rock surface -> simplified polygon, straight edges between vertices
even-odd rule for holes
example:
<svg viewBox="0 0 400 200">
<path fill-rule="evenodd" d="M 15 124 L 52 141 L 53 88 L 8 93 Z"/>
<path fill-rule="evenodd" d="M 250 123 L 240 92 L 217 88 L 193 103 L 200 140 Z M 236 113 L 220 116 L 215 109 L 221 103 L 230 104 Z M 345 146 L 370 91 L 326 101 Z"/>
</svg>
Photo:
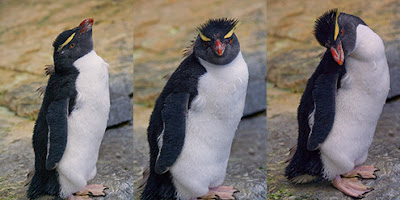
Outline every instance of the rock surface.
<svg viewBox="0 0 400 200">
<path fill-rule="evenodd" d="M 26 0 L 18 1 L 6 0 L 0 2 L 0 72 L 2 76 L 0 82 L 0 199 L 25 199 L 27 187 L 23 187 L 27 172 L 33 167 L 34 158 L 31 140 L 34 122 L 41 104 L 42 98 L 36 91 L 38 87 L 46 84 L 48 79 L 44 74 L 44 66 L 53 63 L 53 40 L 64 30 L 75 27 L 85 18 L 93 17 L 95 21 L 93 28 L 94 46 L 97 53 L 109 64 L 111 101 L 113 102 L 111 114 L 112 126 L 125 122 L 124 125 L 120 125 L 106 131 L 100 151 L 99 161 L 97 165 L 98 175 L 89 183 L 102 183 L 109 187 L 106 198 L 94 198 L 98 199 L 133 199 L 132 152 L 133 134 L 132 117 L 133 69 L 133 20 L 125 20 L 132 18 L 132 0 L 112 1 L 86 1 L 72 0 L 67 2 L 55 1 L 32 1 Z"/>
<path fill-rule="evenodd" d="M 32 130 L 34 125 L 33 121 L 18 117 L 4 107 L 0 107 L 0 173 L 0 199 L 26 199 L 27 186 L 24 186 L 28 172 L 34 167 L 34 154 L 31 142 L 32 134 Z M 98 171 L 96 177 L 88 184 L 103 184 L 110 188 L 106 190 L 107 196 L 103 198 L 99 197 L 94 199 L 133 199 L 133 181 L 132 170 L 133 154 L 132 138 L 133 128 L 132 124 L 115 129 L 110 129 L 106 131 L 100 150 L 97 166 Z"/>
<path fill-rule="evenodd" d="M 400 35 L 399 16 L 400 2 L 387 0 L 371 2 L 366 2 L 361 0 L 347 1 L 328 1 L 317 0 L 295 1 L 285 0 L 281 1 L 275 0 L 267 0 L 268 8 L 267 16 L 268 20 L 267 51 L 267 78 L 269 82 L 267 86 L 267 116 L 268 126 L 267 149 L 268 199 L 351 199 L 337 190 L 328 182 L 323 182 L 300 185 L 295 185 L 288 182 L 284 175 L 284 170 L 288 163 L 283 163 L 287 158 L 289 150 L 297 141 L 297 111 L 302 91 L 304 90 L 306 82 L 317 66 L 320 60 L 319 55 L 326 50 L 319 46 L 312 33 L 315 19 L 331 8 L 341 7 L 341 11 L 359 16 L 382 38 L 385 43 L 387 57 L 391 75 L 391 90 L 389 96 L 392 100 L 386 105 L 377 127 L 375 136 L 369 152 L 369 157 L 365 164 L 375 164 L 381 171 L 377 172 L 378 178 L 374 180 L 366 180 L 362 182 L 376 189 L 367 194 L 365 199 L 400 199 L 400 168 L 400 156 L 399 117 L 400 103 L 398 98 L 393 98 L 400 94 L 398 81 L 399 73 L 399 39 Z"/>
<path fill-rule="evenodd" d="M 273 115 L 268 116 L 268 147 L 267 153 L 268 163 L 267 167 L 268 175 L 268 199 L 353 199 L 344 195 L 333 187 L 330 183 L 325 181 L 317 183 L 299 185 L 295 185 L 289 182 L 284 176 L 284 170 L 288 163 L 282 163 L 288 156 L 289 149 L 297 143 L 297 125 L 296 112 L 295 108 L 297 105 L 293 101 L 285 105 L 293 109 L 289 112 L 279 112 L 276 110 L 272 110 Z M 381 170 L 375 174 L 379 177 L 375 180 L 365 180 L 363 183 L 373 187 L 375 190 L 367 194 L 365 199 L 396 199 L 400 198 L 400 138 L 398 134 L 400 130 L 400 101 L 395 101 L 385 105 L 382 115 L 378 124 L 373 142 L 369 151 L 369 156 L 365 164 L 373 164 Z M 300 95 L 296 95 L 298 102 Z M 268 88 L 268 91 L 277 90 Z M 287 98 L 292 98 L 289 93 Z"/>
<path fill-rule="evenodd" d="M 241 192 L 235 195 L 240 199 L 246 199 L 263 200 L 267 198 L 266 171 L 265 165 L 266 161 L 266 118 L 264 114 L 260 114 L 259 116 L 243 119 L 240 123 L 234 139 L 228 164 L 227 173 L 224 185 L 229 185 L 233 186 Z M 148 151 L 149 153 L 146 133 L 148 118 L 152 110 L 148 108 L 138 107 L 134 106 L 134 111 L 134 167 L 133 171 L 134 177 L 134 195 L 134 199 L 138 199 L 141 191 L 136 188 L 141 184 L 143 171 L 148 164 Z"/>
<path fill-rule="evenodd" d="M 230 0 L 222 2 L 211 0 L 189 2 L 182 0 L 170 1 L 166 2 L 161 0 L 151 1 L 138 0 L 134 4 L 135 9 L 134 18 L 134 33 L 135 41 L 134 52 L 135 64 L 134 71 L 135 75 L 134 80 L 134 170 L 135 199 L 139 199 L 140 191 L 136 189 L 141 181 L 142 173 L 148 162 L 148 148 L 146 132 L 154 101 L 158 96 L 166 82 L 162 77 L 174 71 L 181 61 L 182 51 L 197 34 L 195 28 L 210 18 L 229 17 L 238 18 L 242 23 L 235 32 L 239 39 L 243 55 L 249 67 L 250 79 L 245 114 L 253 116 L 243 119 L 236 134 L 231 151 L 226 178 L 224 185 L 232 185 L 241 191 L 236 195 L 241 199 L 249 199 L 262 200 L 266 199 L 266 170 L 265 165 L 266 161 L 265 150 L 266 125 L 265 116 L 266 71 L 265 45 L 266 37 L 266 1 L 253 0 L 249 1 L 238 1 Z M 224 5 L 229 5 L 229 9 L 219 9 Z M 258 115 L 251 115 L 260 112 L 262 113 Z"/>
<path fill-rule="evenodd" d="M 400 16 L 400 3 L 396 1 L 385 0 L 371 3 L 367 3 L 361 0 L 347 1 L 332 1 L 328 2 L 320 0 L 295 1 L 283 0 L 285 1 L 267 0 L 268 10 L 267 16 L 268 18 L 268 32 L 267 39 L 268 53 L 267 57 L 268 61 L 268 80 L 280 88 L 289 89 L 293 91 L 303 91 L 307 80 L 315 69 L 320 61 L 319 54 L 324 52 L 326 49 L 320 46 L 312 34 L 314 21 L 326 11 L 330 9 L 340 7 L 342 12 L 356 15 L 362 18 L 383 40 L 386 46 L 386 52 L 392 78 L 391 87 L 393 88 L 389 97 L 400 94 L 396 77 L 400 76 L 397 63 L 399 63 L 398 48 L 400 40 L 400 28 L 398 20 Z"/>
<path fill-rule="evenodd" d="M 7 0 L 1 2 L 0 37 L 0 71 L 3 75 L 0 84 L 0 105 L 8 107 L 19 116 L 35 119 L 40 108 L 42 99 L 35 91 L 39 86 L 46 85 L 48 78 L 44 74 L 44 66 L 53 63 L 53 49 L 52 45 L 53 41 L 62 31 L 75 27 L 85 18 L 93 17 L 95 21 L 93 28 L 94 47 L 98 55 L 102 57 L 109 64 L 111 100 L 118 98 L 122 95 L 128 98 L 132 98 L 133 88 L 133 37 L 133 20 L 125 20 L 132 17 L 132 0 L 120 1 L 84 2 L 76 0 L 65 2 L 55 2 L 37 1 L 33 2 L 25 0 L 16 2 Z M 113 110 L 132 110 L 132 104 L 125 103 L 121 105 L 112 104 L 112 114 L 117 116 L 109 116 L 115 121 L 108 123 L 112 125 L 122 123 L 133 119 L 126 116 L 124 118 Z M 82 12 L 82 7 L 87 8 Z"/>
<path fill-rule="evenodd" d="M 134 15 L 135 20 L 134 25 L 135 48 L 134 46 L 135 68 L 135 89 L 134 102 L 145 106 L 152 107 L 156 98 L 165 84 L 166 80 L 161 80 L 163 76 L 174 71 L 178 66 L 182 60 L 182 50 L 191 44 L 191 40 L 197 36 L 196 27 L 205 22 L 210 18 L 231 17 L 239 19 L 242 22 L 235 32 L 239 39 L 241 47 L 244 57 L 248 64 L 250 76 L 250 81 L 248 94 L 249 104 L 246 104 L 245 115 L 265 110 L 265 99 L 266 59 L 265 55 L 266 49 L 265 43 L 266 39 L 266 5 L 264 1 L 255 0 L 249 1 L 229 1 L 224 3 L 231 5 L 229 10 L 219 9 L 219 1 L 209 0 L 191 3 L 180 0 L 167 3 L 159 0 L 150 2 L 140 1 L 135 1 L 134 6 L 136 11 Z"/>
</svg>

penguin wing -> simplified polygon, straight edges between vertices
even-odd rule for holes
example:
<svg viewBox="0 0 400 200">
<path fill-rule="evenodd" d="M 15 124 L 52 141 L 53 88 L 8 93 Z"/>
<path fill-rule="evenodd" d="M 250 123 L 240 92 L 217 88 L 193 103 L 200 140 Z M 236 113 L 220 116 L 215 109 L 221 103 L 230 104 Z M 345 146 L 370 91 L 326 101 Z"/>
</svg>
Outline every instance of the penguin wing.
<svg viewBox="0 0 400 200">
<path fill-rule="evenodd" d="M 67 128 L 68 126 L 67 121 L 69 98 L 65 98 L 63 99 L 59 99 L 54 101 L 49 105 L 48 112 L 46 118 L 48 125 L 48 150 L 46 160 L 46 170 L 53 170 L 61 159 L 64 153 L 66 147 L 67 141 Z"/>
<path fill-rule="evenodd" d="M 312 92 L 312 97 L 313 95 L 315 109 L 313 126 L 310 133 L 307 144 L 307 148 L 309 151 L 313 151 L 320 147 L 318 146 L 324 142 L 331 130 L 333 125 L 335 113 L 335 101 L 337 84 L 339 73 L 330 73 L 328 74 L 323 74 L 318 77 L 315 83 L 314 89 Z"/>
<path fill-rule="evenodd" d="M 162 174 L 168 171 L 170 166 L 175 162 L 181 152 L 184 143 L 186 127 L 186 120 L 190 93 L 172 93 L 167 96 L 164 102 L 164 106 L 161 112 L 164 125 L 164 128 L 162 138 L 162 146 L 159 155 L 155 164 L 155 172 L 158 174 Z"/>
</svg>

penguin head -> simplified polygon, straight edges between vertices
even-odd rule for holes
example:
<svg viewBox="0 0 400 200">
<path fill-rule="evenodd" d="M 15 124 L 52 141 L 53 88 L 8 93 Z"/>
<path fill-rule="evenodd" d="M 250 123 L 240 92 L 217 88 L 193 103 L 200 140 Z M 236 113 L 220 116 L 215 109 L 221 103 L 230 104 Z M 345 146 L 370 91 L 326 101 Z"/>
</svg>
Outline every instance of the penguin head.
<svg viewBox="0 0 400 200">
<path fill-rule="evenodd" d="M 194 47 L 193 51 L 195 56 L 201 58 L 206 61 L 216 65 L 224 65 L 229 63 L 236 58 L 240 50 L 240 45 L 234 31 L 238 24 L 238 20 L 234 19 L 220 18 L 222 19 L 211 19 L 204 24 L 197 28 L 198 33 L 199 33 L 194 43 Z"/>
<path fill-rule="evenodd" d="M 67 30 L 58 35 L 56 39 L 53 44 L 54 50 L 54 61 L 57 68 L 57 63 L 62 63 L 66 61 L 74 61 L 85 55 L 93 50 L 92 28 L 94 20 L 91 17 L 82 21 L 79 26 L 69 30 Z"/>
<path fill-rule="evenodd" d="M 357 31 L 358 25 L 363 25 L 367 26 L 363 20 L 358 17 L 344 13 L 340 13 L 339 9 L 334 9 L 325 13 L 320 17 L 316 20 L 315 25 L 314 34 L 320 45 L 330 49 L 334 60 L 340 65 L 343 65 L 344 59 L 356 49 Z"/>
</svg>

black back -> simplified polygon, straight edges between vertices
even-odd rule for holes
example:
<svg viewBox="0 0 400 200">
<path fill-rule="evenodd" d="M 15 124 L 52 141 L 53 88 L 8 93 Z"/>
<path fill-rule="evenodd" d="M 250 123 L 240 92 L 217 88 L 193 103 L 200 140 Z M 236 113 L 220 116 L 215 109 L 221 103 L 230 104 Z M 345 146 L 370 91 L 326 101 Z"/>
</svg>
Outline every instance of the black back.
<svg viewBox="0 0 400 200">
<path fill-rule="evenodd" d="M 338 17 L 338 34 L 335 41 L 335 23 L 338 10 L 334 9 L 325 13 L 316 20 L 314 34 L 320 45 L 327 48 L 322 60 L 314 73 L 308 81 L 305 92 L 303 94 L 298 110 L 298 119 L 299 131 L 297 149 L 290 163 L 286 168 L 285 175 L 290 179 L 300 175 L 306 174 L 316 176 L 321 176 L 323 167 L 320 156 L 319 145 L 324 142 L 331 130 L 334 123 L 336 90 L 339 90 L 341 86 L 341 81 L 346 72 L 346 57 L 356 48 L 357 30 L 358 25 L 366 25 L 365 22 L 358 17 L 344 13 L 340 13 Z M 344 53 L 344 62 L 341 67 L 334 61 L 330 49 L 331 47 L 336 48 L 341 41 Z M 314 123 L 311 135 L 310 136 L 309 115 L 313 112 L 315 104 L 317 109 L 314 115 Z"/>
<path fill-rule="evenodd" d="M 329 50 L 327 50 L 324 55 L 320 63 L 313 74 L 308 81 L 305 91 L 302 96 L 298 110 L 298 125 L 299 127 L 297 149 L 287 168 L 286 166 L 285 175 L 290 179 L 291 179 L 297 176 L 306 174 L 314 176 L 322 176 L 322 165 L 319 148 L 311 151 L 307 149 L 310 131 L 309 120 L 309 115 L 313 112 L 315 101 L 313 93 L 316 90 L 317 80 L 322 80 L 325 78 L 319 79 L 320 77 L 334 75 L 338 79 L 333 80 L 336 88 L 340 88 L 340 81 L 345 73 L 345 69 L 344 66 L 339 66 L 333 59 Z M 330 99 L 325 105 L 321 106 L 322 110 L 319 110 L 324 113 L 331 113 L 328 124 L 331 123 L 329 127 L 325 127 L 324 133 L 327 135 L 330 131 L 333 125 L 334 109 L 334 99 Z M 325 91 L 327 96 L 328 94 L 336 91 Z M 333 113 L 331 112 L 333 107 Z"/>
<path fill-rule="evenodd" d="M 165 200 L 176 199 L 176 190 L 172 182 L 171 175 L 169 171 L 163 174 L 157 174 L 155 171 L 156 160 L 160 150 L 157 144 L 157 139 L 163 129 L 162 110 L 163 110 L 165 101 L 168 95 L 175 93 L 190 93 L 189 102 L 189 107 L 192 100 L 197 96 L 198 92 L 197 88 L 199 77 L 206 73 L 205 68 L 201 65 L 193 53 L 184 60 L 171 76 L 157 100 L 151 116 L 149 126 L 147 130 L 148 134 L 148 139 L 150 150 L 150 174 L 143 192 L 140 198 L 144 200 L 156 199 Z M 181 149 L 177 149 L 174 153 L 179 154 Z"/>
<path fill-rule="evenodd" d="M 75 100 L 77 93 L 75 84 L 79 71 L 72 65 L 76 60 L 93 50 L 92 32 L 90 25 L 90 30 L 81 33 L 82 26 L 79 26 L 73 29 L 65 31 L 59 35 L 53 44 L 54 50 L 54 56 L 53 54 L 55 72 L 51 74 L 46 89 L 43 100 L 42 105 L 37 118 L 34 129 L 32 142 L 35 155 L 35 173 L 30 184 L 28 191 L 28 198 L 35 199 L 45 195 L 59 196 L 60 190 L 60 185 L 58 181 L 58 174 L 55 168 L 51 170 L 46 169 L 46 162 L 48 153 L 48 141 L 49 125 L 47 117 L 49 117 L 49 106 L 54 102 L 62 100 L 67 100 L 68 111 L 68 115 L 74 110 Z M 53 164 L 59 162 L 65 150 L 67 135 L 56 136 L 61 141 L 57 141 L 59 144 L 59 148 L 52 148 L 52 155 L 60 159 L 52 160 Z M 66 124 L 62 123 L 58 124 L 53 124 L 58 128 L 55 130 L 67 130 Z M 75 32 L 75 37 L 67 44 L 62 48 L 59 47 Z M 65 121 L 65 119 L 51 119 L 55 122 L 60 121 Z M 53 110 L 51 116 L 59 117 Z M 56 135 L 61 133 L 50 133 Z"/>
</svg>

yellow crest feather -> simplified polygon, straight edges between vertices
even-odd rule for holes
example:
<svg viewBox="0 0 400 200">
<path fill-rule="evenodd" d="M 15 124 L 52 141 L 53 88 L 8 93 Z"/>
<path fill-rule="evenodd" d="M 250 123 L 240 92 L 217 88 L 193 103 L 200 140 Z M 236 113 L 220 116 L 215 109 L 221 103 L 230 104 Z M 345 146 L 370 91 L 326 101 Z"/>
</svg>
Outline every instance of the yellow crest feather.
<svg viewBox="0 0 400 200">
<path fill-rule="evenodd" d="M 74 32 L 62 45 L 60 45 L 57 51 L 61 51 L 62 48 L 66 45 L 74 38 L 75 34 Z"/>
<path fill-rule="evenodd" d="M 225 38 L 229 38 L 233 35 L 234 31 L 236 28 L 240 23 L 239 21 L 232 29 L 233 30 L 231 30 L 223 37 Z"/>
<path fill-rule="evenodd" d="M 338 18 L 340 14 L 340 10 L 338 9 L 336 13 L 335 21 L 335 25 L 334 40 L 336 41 L 337 38 L 339 33 Z"/>
<path fill-rule="evenodd" d="M 198 30 L 200 36 L 203 41 L 211 41 L 211 39 L 202 34 L 200 30 Z"/>
</svg>

